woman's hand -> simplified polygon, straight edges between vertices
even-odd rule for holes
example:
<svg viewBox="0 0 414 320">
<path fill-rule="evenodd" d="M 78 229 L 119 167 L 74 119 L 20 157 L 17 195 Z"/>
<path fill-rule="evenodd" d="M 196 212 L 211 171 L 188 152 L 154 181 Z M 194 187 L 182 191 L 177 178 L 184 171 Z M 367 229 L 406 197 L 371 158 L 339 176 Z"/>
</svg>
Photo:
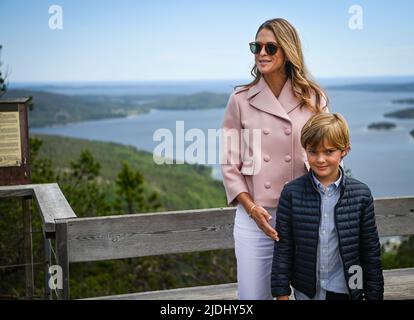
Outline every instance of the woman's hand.
<svg viewBox="0 0 414 320">
<path fill-rule="evenodd" d="M 250 213 L 250 217 L 255 220 L 255 221 L 258 226 L 265 234 L 271 238 L 276 241 L 279 241 L 278 234 L 274 228 L 269 224 L 269 222 L 272 218 L 272 217 L 263 207 L 256 205 L 254 205 Z"/>
<path fill-rule="evenodd" d="M 274 240 L 279 241 L 278 235 L 276 231 L 269 223 L 272 217 L 264 208 L 258 205 L 255 205 L 249 193 L 245 192 L 241 192 L 237 197 L 237 201 L 242 204 L 246 211 L 250 216 L 256 223 L 261 230 L 268 236 Z"/>
</svg>

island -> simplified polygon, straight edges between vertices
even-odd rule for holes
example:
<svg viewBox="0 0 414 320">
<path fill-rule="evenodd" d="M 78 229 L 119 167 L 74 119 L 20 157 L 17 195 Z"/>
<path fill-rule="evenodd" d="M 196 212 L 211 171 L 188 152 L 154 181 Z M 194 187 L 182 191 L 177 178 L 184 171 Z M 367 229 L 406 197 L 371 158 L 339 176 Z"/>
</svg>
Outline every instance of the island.
<svg viewBox="0 0 414 320">
<path fill-rule="evenodd" d="M 392 112 L 391 112 L 384 114 L 384 117 L 387 117 L 401 119 L 414 119 L 414 108 L 408 108 L 400 110 L 399 110 Z"/>
<path fill-rule="evenodd" d="M 392 101 L 393 103 L 404 104 L 414 104 L 414 98 L 406 98 L 404 99 L 397 99 Z"/>
<path fill-rule="evenodd" d="M 402 109 L 384 114 L 385 117 L 387 117 L 399 119 L 414 119 L 414 107 L 410 107 L 408 108 Z M 405 98 L 403 99 L 398 99 L 392 100 L 392 103 L 399 104 L 404 104 L 413 105 L 414 103 L 414 98 Z"/>
<path fill-rule="evenodd" d="M 379 122 L 373 123 L 369 125 L 368 124 L 368 129 L 373 130 L 390 130 L 395 128 L 397 126 L 393 123 L 389 122 L 382 121 L 384 122 Z"/>
</svg>

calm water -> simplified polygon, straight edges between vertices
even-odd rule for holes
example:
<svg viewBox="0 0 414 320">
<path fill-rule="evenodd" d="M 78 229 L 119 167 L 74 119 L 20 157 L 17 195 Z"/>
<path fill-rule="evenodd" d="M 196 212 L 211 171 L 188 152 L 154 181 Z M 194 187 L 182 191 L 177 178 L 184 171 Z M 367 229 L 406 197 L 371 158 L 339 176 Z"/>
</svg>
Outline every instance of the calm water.
<svg viewBox="0 0 414 320">
<path fill-rule="evenodd" d="M 414 95 L 409 93 L 378 93 L 346 91 L 335 91 L 331 90 L 329 94 L 331 101 L 331 110 L 342 113 L 350 124 L 352 149 L 348 157 L 344 160 L 345 166 L 351 169 L 353 176 L 369 184 L 375 197 L 403 195 L 414 195 L 414 139 L 409 135 L 409 131 L 414 129 L 414 120 L 401 120 L 387 119 L 397 124 L 397 128 L 389 131 L 367 131 L 367 125 L 373 122 L 384 120 L 383 113 L 391 111 L 401 109 L 408 105 L 391 104 L 393 99 L 410 97 Z M 176 121 L 184 121 L 184 133 L 195 127 L 203 130 L 207 139 L 207 129 L 219 129 L 221 125 L 224 109 L 214 109 L 202 111 L 166 111 L 154 110 L 148 114 L 121 119 L 113 119 L 70 124 L 60 127 L 32 128 L 31 133 L 62 135 L 87 139 L 118 142 L 152 152 L 160 142 L 152 140 L 154 133 L 157 129 L 164 128 L 171 129 L 175 138 Z M 222 179 L 218 165 L 213 165 L 213 174 L 218 179 Z M 214 146 L 210 146 L 210 152 L 215 150 Z"/>
</svg>

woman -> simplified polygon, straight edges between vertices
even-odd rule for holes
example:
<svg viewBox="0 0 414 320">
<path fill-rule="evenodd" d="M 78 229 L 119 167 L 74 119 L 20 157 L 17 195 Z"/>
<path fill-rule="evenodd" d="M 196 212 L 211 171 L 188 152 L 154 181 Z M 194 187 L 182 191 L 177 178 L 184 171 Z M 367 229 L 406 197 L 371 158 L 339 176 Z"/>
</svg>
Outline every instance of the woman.
<svg viewBox="0 0 414 320">
<path fill-rule="evenodd" d="M 224 144 L 224 161 L 221 167 L 228 205 L 237 205 L 234 229 L 235 251 L 237 261 L 238 299 L 272 299 L 270 283 L 271 268 L 273 253 L 274 240 L 278 240 L 275 225 L 276 208 L 283 185 L 287 182 L 306 173 L 306 154 L 300 143 L 300 130 L 305 123 L 314 113 L 326 111 L 327 98 L 322 89 L 314 82 L 310 80 L 305 66 L 299 37 L 295 29 L 288 21 L 279 18 L 266 21 L 259 27 L 254 42 L 250 43 L 250 49 L 255 56 L 255 64 L 251 72 L 254 77 L 253 81 L 232 93 L 229 99 L 223 122 L 223 133 L 227 141 L 230 132 L 238 132 L 238 143 Z"/>
</svg>

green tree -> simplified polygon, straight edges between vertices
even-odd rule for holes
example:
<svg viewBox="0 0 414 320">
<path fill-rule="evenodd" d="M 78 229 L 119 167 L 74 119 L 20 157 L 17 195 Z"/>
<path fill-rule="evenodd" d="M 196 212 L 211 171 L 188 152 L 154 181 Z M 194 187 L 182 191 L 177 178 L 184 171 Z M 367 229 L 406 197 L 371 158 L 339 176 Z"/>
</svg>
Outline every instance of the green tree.
<svg viewBox="0 0 414 320">
<path fill-rule="evenodd" d="M 111 208 L 105 199 L 106 195 L 101 189 L 99 179 L 100 163 L 96 161 L 89 150 L 82 150 L 82 151 L 78 160 L 70 162 L 70 169 L 63 172 L 57 179 L 62 190 L 75 213 L 79 216 L 91 216 L 104 215 L 110 213 Z"/>
<path fill-rule="evenodd" d="M 36 138 L 30 138 L 30 155 L 31 167 L 30 165 L 31 171 L 32 183 L 50 183 L 56 181 L 56 174 L 53 168 L 51 158 L 39 158 L 39 151 L 43 143 L 42 139 Z"/>
<path fill-rule="evenodd" d="M 5 93 L 7 89 L 6 80 L 7 75 L 3 75 L 0 68 L 0 98 L 4 93 Z M 2 63 L 1 60 L 1 56 L 2 46 L 0 43 L 0 66 L 1 68 Z"/>
<path fill-rule="evenodd" d="M 409 267 L 413 267 L 414 265 L 414 235 L 411 235 L 408 239 L 403 241 L 399 247 L 396 255 L 395 260 L 396 263 L 399 268 Z"/>
<path fill-rule="evenodd" d="M 147 197 L 145 196 L 144 179 L 143 175 L 138 170 L 134 172 L 129 166 L 127 162 L 123 162 L 121 171 L 118 173 L 116 181 L 117 191 L 117 197 L 115 201 L 114 208 L 117 210 L 123 210 L 131 214 L 138 212 L 146 212 L 150 210 L 155 210 L 160 208 L 159 197 L 157 192 L 153 192 Z"/>
</svg>

